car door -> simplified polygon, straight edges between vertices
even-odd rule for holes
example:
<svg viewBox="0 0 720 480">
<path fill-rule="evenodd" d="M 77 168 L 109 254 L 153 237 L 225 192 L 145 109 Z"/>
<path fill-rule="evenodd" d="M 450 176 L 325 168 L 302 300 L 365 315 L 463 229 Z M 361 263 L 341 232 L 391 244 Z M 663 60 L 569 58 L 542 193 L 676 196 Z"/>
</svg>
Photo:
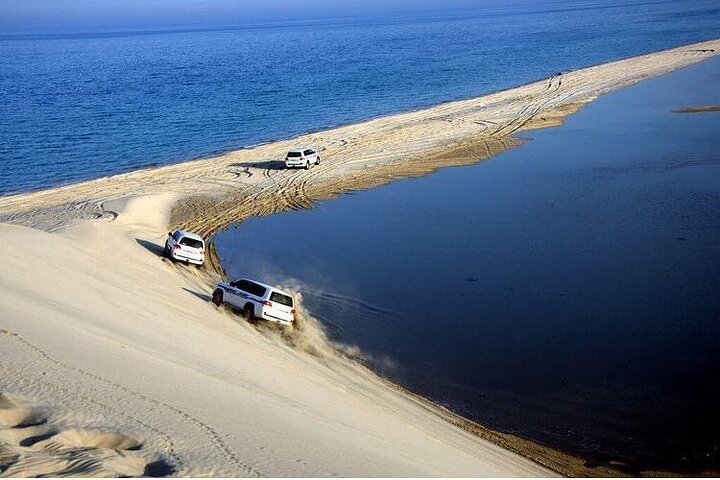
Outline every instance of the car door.
<svg viewBox="0 0 720 480">
<path fill-rule="evenodd" d="M 309 164 L 314 163 L 314 154 L 313 150 L 309 149 L 308 149 L 304 151 L 303 154 L 307 163 Z"/>
<path fill-rule="evenodd" d="M 235 301 L 236 308 L 242 309 L 249 302 L 255 304 L 259 302 L 255 294 L 257 289 L 262 287 L 248 280 L 245 279 L 237 281 L 234 289 Z"/>
<path fill-rule="evenodd" d="M 224 301 L 237 308 L 241 309 L 244 305 L 246 301 L 242 294 L 243 294 L 242 290 L 239 287 L 243 280 L 239 281 L 235 281 L 230 283 L 230 288 L 226 290 L 226 297 Z"/>
<path fill-rule="evenodd" d="M 248 298 L 253 301 L 253 308 L 255 308 L 254 312 L 257 316 L 261 312 L 255 307 L 262 304 L 265 295 L 267 291 L 267 289 L 261 285 L 251 281 L 249 281 L 247 291 L 249 294 Z"/>
</svg>

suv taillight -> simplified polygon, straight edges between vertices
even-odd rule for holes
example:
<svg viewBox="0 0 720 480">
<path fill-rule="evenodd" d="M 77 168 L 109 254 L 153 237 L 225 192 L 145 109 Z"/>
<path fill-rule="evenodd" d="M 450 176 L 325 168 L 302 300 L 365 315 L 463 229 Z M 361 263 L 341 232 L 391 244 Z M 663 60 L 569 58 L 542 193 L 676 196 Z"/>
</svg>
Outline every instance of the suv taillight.
<svg viewBox="0 0 720 480">
<path fill-rule="evenodd" d="M 181 244 L 175 244 L 173 248 L 176 249 L 180 249 L 182 248 Z"/>
<path fill-rule="evenodd" d="M 263 303 L 265 306 L 272 307 L 272 303 L 270 301 L 266 300 Z"/>
</svg>

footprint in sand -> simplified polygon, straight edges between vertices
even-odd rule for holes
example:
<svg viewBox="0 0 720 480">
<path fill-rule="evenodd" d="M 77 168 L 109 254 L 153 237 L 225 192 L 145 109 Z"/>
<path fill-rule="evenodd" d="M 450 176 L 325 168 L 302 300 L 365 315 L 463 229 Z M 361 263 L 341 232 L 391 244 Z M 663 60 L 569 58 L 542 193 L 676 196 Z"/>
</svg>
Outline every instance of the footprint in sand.
<svg viewBox="0 0 720 480">
<path fill-rule="evenodd" d="M 0 477 L 37 476 L 88 476 L 101 477 L 114 476 L 164 476 L 173 473 L 173 467 L 164 461 L 156 459 L 151 461 L 129 452 L 142 450 L 142 442 L 132 437 L 118 433 L 76 428 L 61 428 L 50 423 L 43 410 L 27 406 L 15 397 L 0 393 Z"/>
</svg>

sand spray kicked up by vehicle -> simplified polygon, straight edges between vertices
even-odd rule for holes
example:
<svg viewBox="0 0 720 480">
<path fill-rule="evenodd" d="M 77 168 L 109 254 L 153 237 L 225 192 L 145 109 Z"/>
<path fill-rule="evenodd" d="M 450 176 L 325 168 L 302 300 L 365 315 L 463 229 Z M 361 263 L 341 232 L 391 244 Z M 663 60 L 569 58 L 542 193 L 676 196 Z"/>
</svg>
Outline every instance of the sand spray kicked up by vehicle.
<svg viewBox="0 0 720 480">
<path fill-rule="evenodd" d="M 303 291 L 316 293 L 312 287 L 296 279 L 287 279 L 279 283 L 280 287 L 293 295 L 295 304 L 296 320 L 292 325 L 286 326 L 268 322 L 258 322 L 256 328 L 264 334 L 279 339 L 292 348 L 325 360 L 336 359 L 349 359 L 367 366 L 378 368 L 385 370 L 396 368 L 396 364 L 388 357 L 379 358 L 363 351 L 359 346 L 344 343 L 330 338 L 323 323 L 306 308 L 303 301 Z"/>
</svg>

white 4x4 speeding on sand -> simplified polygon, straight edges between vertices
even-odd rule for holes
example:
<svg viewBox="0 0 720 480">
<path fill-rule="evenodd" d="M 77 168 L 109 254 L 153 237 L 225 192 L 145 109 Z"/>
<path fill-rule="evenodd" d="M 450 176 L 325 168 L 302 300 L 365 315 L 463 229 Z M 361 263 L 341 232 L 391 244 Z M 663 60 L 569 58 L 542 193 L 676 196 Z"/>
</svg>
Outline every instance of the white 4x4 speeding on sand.
<svg viewBox="0 0 720 480">
<path fill-rule="evenodd" d="M 219 283 L 213 293 L 212 300 L 215 305 L 220 306 L 225 303 L 242 312 L 243 316 L 251 321 L 257 318 L 289 325 L 295 320 L 294 301 L 292 295 L 277 288 L 258 282 L 246 279 L 242 279 L 228 283 Z"/>
<path fill-rule="evenodd" d="M 172 260 L 177 260 L 192 263 L 198 265 L 203 265 L 205 258 L 205 242 L 201 236 L 182 230 L 168 233 L 168 238 L 166 241 L 163 253 L 168 258 Z"/>
<path fill-rule="evenodd" d="M 287 168 L 303 168 L 308 169 L 311 164 L 319 165 L 320 161 L 319 154 L 312 149 L 308 148 L 297 148 L 289 151 L 285 160 L 285 164 Z"/>
</svg>

